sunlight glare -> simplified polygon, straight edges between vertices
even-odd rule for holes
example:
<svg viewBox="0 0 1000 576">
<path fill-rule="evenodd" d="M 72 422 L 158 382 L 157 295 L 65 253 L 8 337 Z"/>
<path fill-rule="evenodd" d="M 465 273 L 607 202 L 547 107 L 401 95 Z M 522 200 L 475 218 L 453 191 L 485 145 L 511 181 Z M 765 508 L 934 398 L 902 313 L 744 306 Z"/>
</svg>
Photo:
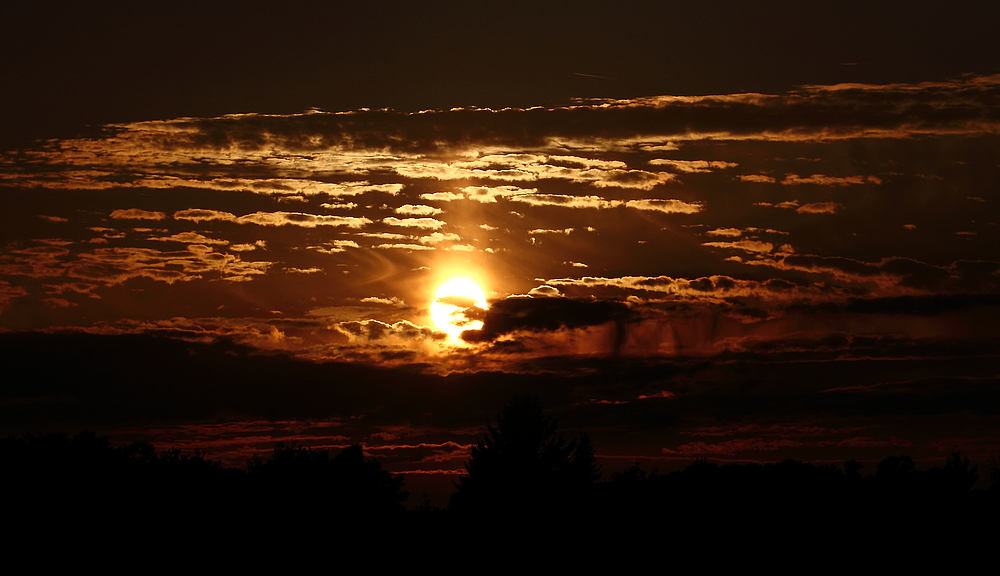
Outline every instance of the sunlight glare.
<svg viewBox="0 0 1000 576">
<path fill-rule="evenodd" d="M 460 343 L 460 335 L 464 330 L 481 329 L 483 325 L 482 320 L 469 320 L 464 313 L 465 309 L 474 306 L 484 310 L 488 307 L 484 291 L 475 280 L 467 277 L 454 277 L 444 282 L 437 288 L 430 310 L 431 318 L 437 328 L 449 335 L 449 340 L 453 343 Z"/>
</svg>

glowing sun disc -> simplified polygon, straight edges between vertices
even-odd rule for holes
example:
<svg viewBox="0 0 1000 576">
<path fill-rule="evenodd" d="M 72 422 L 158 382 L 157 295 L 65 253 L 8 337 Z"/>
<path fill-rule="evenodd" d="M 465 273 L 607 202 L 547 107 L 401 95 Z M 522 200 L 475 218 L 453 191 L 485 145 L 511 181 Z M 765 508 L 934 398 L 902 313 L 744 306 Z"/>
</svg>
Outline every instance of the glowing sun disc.
<svg viewBox="0 0 1000 576">
<path fill-rule="evenodd" d="M 436 290 L 434 300 L 430 307 L 431 318 L 437 328 L 448 334 L 451 340 L 458 341 L 460 334 L 466 330 L 481 329 L 484 324 L 481 320 L 469 320 L 463 312 L 472 305 L 485 310 L 487 306 L 485 293 L 477 282 L 467 277 L 454 277 L 441 284 Z"/>
</svg>

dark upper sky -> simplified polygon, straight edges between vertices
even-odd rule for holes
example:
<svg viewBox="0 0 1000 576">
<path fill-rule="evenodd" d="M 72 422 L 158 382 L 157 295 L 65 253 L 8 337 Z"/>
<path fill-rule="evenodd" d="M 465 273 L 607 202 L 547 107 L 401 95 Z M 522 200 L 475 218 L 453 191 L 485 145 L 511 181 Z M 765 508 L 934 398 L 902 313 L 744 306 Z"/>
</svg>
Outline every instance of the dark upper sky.
<svg viewBox="0 0 1000 576">
<path fill-rule="evenodd" d="M 1000 9 L 995 2 L 803 2 L 791 1 L 624 2 L 570 1 L 538 2 L 436 2 L 432 4 L 391 2 L 93 2 L 74 4 L 43 2 L 6 3 L 0 10 L 2 141 L 6 147 L 36 137 L 73 135 L 80 125 L 245 112 L 292 113 L 315 107 L 333 111 L 387 106 L 402 110 L 474 105 L 491 107 L 549 105 L 584 96 L 634 97 L 665 94 L 684 95 L 742 92 L 781 92 L 801 84 L 915 82 L 944 79 L 964 73 L 998 73 Z"/>
<path fill-rule="evenodd" d="M 572 430 L 588 430 L 605 459 L 714 457 L 736 459 L 879 457 L 903 451 L 931 461 L 957 449 L 981 457 L 1000 450 L 996 433 L 998 281 L 1000 277 L 998 7 L 995 2 L 952 3 L 644 2 L 615 4 L 576 2 L 435 3 L 433 8 L 371 3 L 107 3 L 94 7 L 34 3 L 0 7 L 2 159 L 0 172 L 0 328 L 18 384 L 5 390 L 3 421 L 20 429 L 78 426 L 142 437 L 236 459 L 281 437 L 330 446 L 359 442 L 400 470 L 457 469 L 473 436 L 510 392 L 538 392 Z M 484 292 L 436 293 L 437 285 L 459 274 L 473 278 Z M 32 379 L 33 366 L 49 366 L 46 378 Z M 253 356 L 254 349 L 290 356 Z"/>
</svg>

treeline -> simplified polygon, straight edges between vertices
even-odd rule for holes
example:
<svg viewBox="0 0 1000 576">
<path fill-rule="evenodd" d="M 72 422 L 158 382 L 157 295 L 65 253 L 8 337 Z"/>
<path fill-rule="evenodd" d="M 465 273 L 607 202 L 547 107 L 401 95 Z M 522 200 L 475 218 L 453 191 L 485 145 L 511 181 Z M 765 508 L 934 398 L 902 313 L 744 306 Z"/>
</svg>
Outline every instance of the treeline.
<svg viewBox="0 0 1000 576">
<path fill-rule="evenodd" d="M 383 470 L 378 462 L 365 460 L 360 446 L 351 446 L 334 455 L 327 451 L 280 445 L 266 458 L 252 458 L 245 469 L 224 466 L 197 454 L 183 454 L 178 450 L 158 451 L 144 441 L 116 447 L 107 439 L 86 431 L 71 437 L 63 433 L 0 439 L 0 464 L 3 492 L 8 501 L 4 521 L 22 536 L 35 535 L 63 543 L 80 541 L 102 546 L 110 542 L 186 546 L 192 543 L 243 547 L 264 538 L 268 546 L 318 544 L 325 539 L 366 534 L 389 534 L 404 530 L 406 493 L 402 477 Z"/>
<path fill-rule="evenodd" d="M 602 482 L 589 440 L 585 437 L 567 441 L 557 434 L 555 422 L 535 399 L 514 398 L 475 447 L 449 506 L 443 510 L 419 505 L 407 511 L 403 478 L 383 470 L 378 462 L 365 459 L 360 445 L 335 453 L 279 444 L 267 458 L 254 457 L 245 469 L 226 467 L 196 454 L 156 450 L 148 443 L 135 442 L 121 447 L 91 433 L 9 437 L 0 441 L 4 491 L 9 498 L 8 522 L 39 531 L 53 524 L 85 526 L 96 519 L 110 530 L 139 529 L 162 537 L 181 525 L 190 537 L 211 537 L 220 533 L 250 536 L 266 529 L 273 538 L 296 541 L 362 535 L 428 541 L 445 537 L 464 540 L 500 528 L 509 537 L 596 537 L 617 542 L 666 537 L 698 548 L 720 538 L 757 542 L 765 535 L 781 535 L 784 539 L 830 538 L 846 532 L 871 538 L 885 530 L 912 536 L 931 533 L 956 537 L 985 519 L 995 530 L 1000 488 L 996 467 L 989 470 L 989 490 L 974 490 L 980 472 L 958 453 L 924 472 L 907 456 L 885 458 L 869 471 L 862 464 L 818 465 L 790 460 L 771 464 L 717 464 L 700 459 L 680 471 L 663 474 L 636 465 Z"/>
<path fill-rule="evenodd" d="M 633 547 L 640 543 L 660 548 L 668 541 L 674 550 L 715 553 L 717 547 L 737 547 L 743 550 L 793 543 L 803 547 L 858 546 L 890 541 L 902 546 L 937 538 L 936 547 L 944 541 L 973 543 L 979 538 L 996 536 L 1000 485 L 996 461 L 991 467 L 988 490 L 974 490 L 980 472 L 959 454 L 952 454 L 943 464 L 921 472 L 910 457 L 896 456 L 884 459 L 865 474 L 863 464 L 850 460 L 841 466 L 812 464 L 791 460 L 770 464 L 717 464 L 700 458 L 682 470 L 664 474 L 635 465 L 602 483 L 588 437 L 567 441 L 556 432 L 555 418 L 546 414 L 537 398 L 515 397 L 499 414 L 496 422 L 475 446 L 447 510 L 454 525 L 479 532 L 514 526 L 520 534 L 542 539 L 555 534 L 582 541 L 592 538 L 619 546 Z"/>
</svg>

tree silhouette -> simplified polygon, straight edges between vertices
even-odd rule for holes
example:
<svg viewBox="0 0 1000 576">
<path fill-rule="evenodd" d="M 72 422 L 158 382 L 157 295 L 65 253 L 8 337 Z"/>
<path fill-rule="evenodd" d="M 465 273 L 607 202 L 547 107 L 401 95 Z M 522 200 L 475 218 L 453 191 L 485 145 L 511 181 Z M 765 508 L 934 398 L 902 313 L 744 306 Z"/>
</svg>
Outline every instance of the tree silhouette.
<svg viewBox="0 0 1000 576">
<path fill-rule="evenodd" d="M 486 433 L 471 450 L 471 459 L 465 464 L 468 475 L 459 480 L 450 505 L 455 510 L 493 515 L 562 509 L 575 504 L 592 488 L 600 473 L 595 461 L 593 447 L 586 435 L 568 442 L 556 432 L 557 424 L 554 418 L 544 412 L 538 397 L 514 396 L 498 415 L 496 426 L 488 424 Z"/>
<path fill-rule="evenodd" d="M 255 456 L 248 464 L 248 472 L 251 480 L 262 492 L 276 499 L 276 507 L 282 508 L 284 513 L 297 514 L 303 511 L 289 505 L 286 494 L 294 493 L 299 495 L 298 505 L 312 513 L 318 511 L 356 517 L 364 516 L 373 519 L 402 513 L 408 494 L 403 488 L 403 478 L 382 469 L 378 461 L 365 461 L 362 446 L 356 445 L 348 446 L 335 456 L 326 450 L 312 449 L 293 444 L 278 443 L 268 461 Z"/>
<path fill-rule="evenodd" d="M 948 494 L 953 496 L 965 493 L 972 489 L 978 480 L 978 467 L 974 466 L 970 467 L 970 462 L 968 458 L 963 458 L 960 453 L 952 453 L 947 459 L 944 468 L 934 467 L 927 471 L 926 478 L 927 489 L 934 493 L 942 495 Z"/>
<path fill-rule="evenodd" d="M 987 466 L 988 466 L 987 478 L 988 480 L 988 491 L 995 493 L 1000 492 L 1000 455 L 990 456 Z"/>
<path fill-rule="evenodd" d="M 970 467 L 970 462 L 968 458 L 963 458 L 960 453 L 956 453 L 951 454 L 947 460 L 944 469 L 944 473 L 949 489 L 955 492 L 965 492 L 972 489 L 978 479 L 978 467 Z"/>
</svg>

